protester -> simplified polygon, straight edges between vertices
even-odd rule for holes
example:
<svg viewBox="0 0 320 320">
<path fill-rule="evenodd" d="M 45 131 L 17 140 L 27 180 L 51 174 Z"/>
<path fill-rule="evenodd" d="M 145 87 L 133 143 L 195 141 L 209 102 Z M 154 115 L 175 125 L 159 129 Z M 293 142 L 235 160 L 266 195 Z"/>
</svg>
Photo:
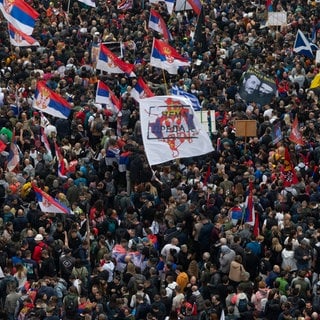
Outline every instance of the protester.
<svg viewBox="0 0 320 320">
<path fill-rule="evenodd" d="M 318 221 L 320 141 L 319 128 L 319 65 L 312 56 L 312 47 L 307 53 L 293 47 L 299 30 L 318 43 L 320 12 L 314 2 L 272 2 L 269 7 L 257 2 L 202 3 L 202 14 L 192 2 L 170 15 L 169 1 L 156 3 L 134 1 L 131 8 L 118 9 L 121 5 L 130 7 L 130 2 L 97 2 L 93 8 L 88 1 L 64 3 L 27 1 L 40 14 L 32 34 L 39 46 L 17 46 L 21 35 L 13 36 L 15 43 L 10 42 L 6 19 L 2 19 L 0 53 L 0 231 L 0 275 L 1 309 L 9 319 L 165 319 L 202 319 L 226 317 L 232 319 L 253 317 L 269 319 L 298 318 L 317 319 L 318 306 L 319 248 L 320 225 Z M 203 112 L 212 111 L 215 116 L 215 129 L 209 125 L 208 130 L 214 151 L 206 155 L 179 159 L 150 167 L 145 152 L 144 140 L 135 90 L 141 76 L 154 95 L 165 95 L 174 87 L 195 95 Z M 191 66 L 178 68 L 177 74 L 168 73 L 150 64 L 153 39 L 157 32 L 148 28 L 151 8 L 159 13 L 173 37 L 167 41 Z M 134 76 L 104 72 L 97 68 L 99 43 L 105 43 L 125 61 L 133 65 Z M 71 112 L 64 119 L 48 114 L 48 89 L 58 94 L 70 105 Z M 112 106 L 96 101 L 98 80 L 108 85 L 114 94 Z M 256 136 L 240 136 L 236 120 L 256 120 Z M 286 13 L 286 22 L 276 28 L 265 21 L 272 6 L 274 13 Z M 179 148 L 170 140 L 170 147 L 174 154 Z M 123 110 L 114 110 L 119 100 Z M 50 205 L 58 209 L 49 213 Z M 175 62 L 175 58 L 167 56 L 168 61 Z M 248 215 L 252 206 L 254 218 Z"/>
</svg>

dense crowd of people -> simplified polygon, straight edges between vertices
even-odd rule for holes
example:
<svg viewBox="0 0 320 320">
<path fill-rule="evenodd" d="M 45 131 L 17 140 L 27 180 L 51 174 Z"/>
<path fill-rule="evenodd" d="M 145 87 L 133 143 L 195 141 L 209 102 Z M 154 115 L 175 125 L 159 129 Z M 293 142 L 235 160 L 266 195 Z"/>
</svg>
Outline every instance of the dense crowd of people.
<svg viewBox="0 0 320 320">
<path fill-rule="evenodd" d="M 0 155 L 0 268 L 0 319 L 19 320 L 38 319 L 45 320 L 186 319 L 311 319 L 320 319 L 320 227 L 319 223 L 320 181 L 319 89 L 320 83 L 316 83 L 319 67 L 315 60 L 292 52 L 297 29 L 309 35 L 320 30 L 318 2 L 303 1 L 273 1 L 273 11 L 287 12 L 287 24 L 278 27 L 266 26 L 267 7 L 259 1 L 202 2 L 205 18 L 201 44 L 194 39 L 198 16 L 192 10 L 178 11 L 169 16 L 165 4 L 134 0 L 132 9 L 120 11 L 114 1 L 98 1 L 95 9 L 75 0 L 66 3 L 31 0 L 27 1 L 41 14 L 32 36 L 41 43 L 39 47 L 14 47 L 10 45 L 5 18 L 1 20 L 0 36 L 0 139 L 7 147 Z M 177 160 L 150 167 L 144 152 L 138 103 L 129 94 L 137 79 L 118 74 L 108 74 L 94 69 L 100 42 L 121 43 L 123 59 L 135 65 L 135 74 L 143 78 L 156 95 L 164 95 L 172 84 L 197 96 L 203 110 L 215 110 L 216 132 L 209 132 L 215 151 L 204 156 Z M 152 40 L 158 34 L 147 27 L 151 6 L 161 13 L 174 37 L 170 44 L 191 61 L 190 67 L 180 68 L 177 75 L 163 75 L 162 70 L 149 65 Z M 277 92 L 267 106 L 241 99 L 239 95 L 240 78 L 251 67 L 277 82 Z M 39 80 L 66 99 L 73 107 L 69 119 L 55 118 L 32 108 L 36 85 Z M 97 80 L 105 81 L 121 100 L 122 108 L 119 114 L 95 102 Z M 44 212 L 37 203 L 35 185 L 70 209 L 70 214 Z M 236 136 L 234 120 L 257 120 L 257 136 L 247 139 Z M 246 198 L 251 191 L 253 195 L 256 228 L 245 220 Z M 293 120 L 297 115 L 300 125 L 299 130 L 304 142 L 298 145 L 289 140 Z M 20 163 L 12 170 L 8 169 L 12 140 L 18 142 Z M 65 171 L 63 177 L 58 175 L 57 144 L 61 151 Z M 42 129 L 47 136 L 51 151 L 44 147 Z M 284 174 L 288 165 L 293 168 L 294 179 Z M 274 124 L 280 124 L 281 135 L 274 136 Z"/>
</svg>

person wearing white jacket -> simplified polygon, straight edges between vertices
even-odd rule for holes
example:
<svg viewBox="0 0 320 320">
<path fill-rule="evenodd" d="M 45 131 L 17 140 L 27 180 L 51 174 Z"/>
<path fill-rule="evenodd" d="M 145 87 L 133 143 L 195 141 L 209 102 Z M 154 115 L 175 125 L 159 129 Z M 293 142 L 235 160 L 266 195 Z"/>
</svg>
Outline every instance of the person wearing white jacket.
<svg viewBox="0 0 320 320">
<path fill-rule="evenodd" d="M 291 272 L 296 271 L 297 269 L 296 260 L 294 257 L 294 252 L 292 243 L 287 243 L 281 253 L 282 261 L 281 267 L 283 270 L 287 270 Z"/>
</svg>

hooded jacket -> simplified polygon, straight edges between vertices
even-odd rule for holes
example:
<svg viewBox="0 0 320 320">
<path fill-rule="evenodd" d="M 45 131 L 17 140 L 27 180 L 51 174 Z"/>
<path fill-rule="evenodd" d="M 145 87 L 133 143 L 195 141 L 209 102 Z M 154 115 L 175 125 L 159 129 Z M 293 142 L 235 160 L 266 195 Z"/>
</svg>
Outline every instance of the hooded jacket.
<svg viewBox="0 0 320 320">
<path fill-rule="evenodd" d="M 220 265 L 220 271 L 224 274 L 229 274 L 230 266 L 231 262 L 234 260 L 235 256 L 235 252 L 225 245 L 222 245 L 221 248 L 221 255 L 219 259 Z"/>
<path fill-rule="evenodd" d="M 263 311 L 265 303 L 262 302 L 264 302 L 263 299 L 267 299 L 268 295 L 268 293 L 270 289 L 266 288 L 259 288 L 259 289 L 256 293 L 252 295 L 251 300 L 251 301 L 254 305 L 255 306 L 255 310 L 259 311 L 259 312 Z"/>
<path fill-rule="evenodd" d="M 236 261 L 232 261 L 230 265 L 229 278 L 231 280 L 235 282 L 239 282 L 242 281 L 241 274 L 246 271 L 242 264 Z"/>
</svg>

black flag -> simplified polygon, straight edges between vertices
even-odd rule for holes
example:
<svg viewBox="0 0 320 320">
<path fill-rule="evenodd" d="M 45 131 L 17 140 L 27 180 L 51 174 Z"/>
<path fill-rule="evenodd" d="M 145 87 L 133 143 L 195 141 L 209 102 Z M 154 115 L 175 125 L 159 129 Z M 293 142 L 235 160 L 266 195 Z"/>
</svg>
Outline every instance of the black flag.
<svg viewBox="0 0 320 320">
<path fill-rule="evenodd" d="M 197 22 L 197 23 L 194 36 L 194 40 L 196 44 L 196 48 L 197 46 L 201 52 L 199 53 L 202 53 L 208 50 L 207 39 L 206 40 L 205 27 L 205 20 L 204 9 L 202 5 L 201 11 Z"/>
</svg>

